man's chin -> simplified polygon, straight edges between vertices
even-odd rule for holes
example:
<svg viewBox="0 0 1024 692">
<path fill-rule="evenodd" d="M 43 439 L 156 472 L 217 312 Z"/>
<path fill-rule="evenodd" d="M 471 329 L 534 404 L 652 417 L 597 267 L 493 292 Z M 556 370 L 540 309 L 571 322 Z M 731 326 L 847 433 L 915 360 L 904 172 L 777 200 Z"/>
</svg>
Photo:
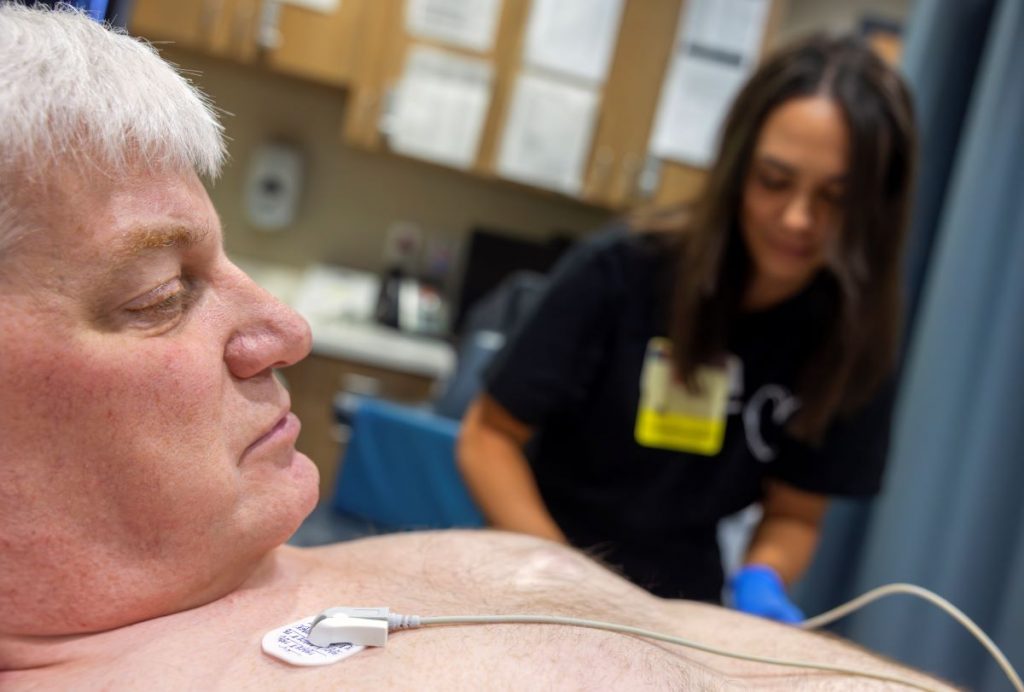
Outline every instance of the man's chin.
<svg viewBox="0 0 1024 692">
<path fill-rule="evenodd" d="M 319 498 L 320 473 L 315 463 L 305 454 L 291 447 L 290 454 L 286 460 L 278 462 L 277 466 L 263 465 L 256 473 L 262 477 L 256 482 L 270 484 L 264 491 L 273 494 L 294 494 L 315 505 Z"/>
<path fill-rule="evenodd" d="M 291 466 L 295 474 L 294 483 L 294 489 L 298 496 L 296 500 L 298 506 L 297 521 L 292 533 L 296 530 L 301 522 L 313 512 L 319 502 L 320 482 L 319 469 L 309 457 L 297 450 Z"/>
<path fill-rule="evenodd" d="M 319 487 L 320 475 L 317 467 L 308 456 L 296 450 L 289 468 L 289 479 L 279 486 L 275 491 L 281 495 L 281 501 L 288 500 L 288 509 L 294 509 L 295 529 L 315 509 L 319 500 Z"/>
<path fill-rule="evenodd" d="M 309 515 L 315 508 L 319 500 L 320 484 L 320 475 L 319 470 L 315 463 L 307 456 L 300 452 L 296 451 L 293 466 L 296 466 L 301 472 L 301 477 L 299 481 L 302 485 L 307 506 L 302 515 L 302 519 Z"/>
<path fill-rule="evenodd" d="M 260 478 L 257 490 L 250 485 L 245 501 L 252 526 L 250 532 L 255 529 L 258 535 L 264 535 L 268 542 L 267 549 L 271 549 L 287 541 L 316 507 L 319 501 L 319 470 L 310 458 L 300 452 L 295 452 L 286 472 L 288 477 L 272 479 Z"/>
</svg>

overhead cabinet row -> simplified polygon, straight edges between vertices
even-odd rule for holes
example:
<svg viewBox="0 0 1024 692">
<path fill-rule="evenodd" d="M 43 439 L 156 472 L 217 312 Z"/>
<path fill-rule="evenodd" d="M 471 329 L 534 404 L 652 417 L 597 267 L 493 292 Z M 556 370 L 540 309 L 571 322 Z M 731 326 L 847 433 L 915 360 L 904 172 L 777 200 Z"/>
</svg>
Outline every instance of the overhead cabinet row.
<svg viewBox="0 0 1024 692">
<path fill-rule="evenodd" d="M 479 176 L 524 185 L 608 208 L 623 209 L 642 203 L 670 203 L 691 197 L 701 184 L 725 106 L 761 55 L 767 38 L 776 30 L 783 0 L 287 0 L 137 0 L 130 27 L 138 35 L 347 90 L 348 98 L 342 137 L 347 144 L 368 150 L 417 158 Z"/>
</svg>

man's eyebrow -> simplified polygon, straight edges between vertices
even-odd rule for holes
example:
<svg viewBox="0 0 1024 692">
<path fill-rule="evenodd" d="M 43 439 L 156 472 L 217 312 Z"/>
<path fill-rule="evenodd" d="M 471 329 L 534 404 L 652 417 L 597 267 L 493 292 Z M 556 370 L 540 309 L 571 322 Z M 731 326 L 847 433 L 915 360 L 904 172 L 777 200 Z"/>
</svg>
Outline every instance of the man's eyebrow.
<svg viewBox="0 0 1024 692">
<path fill-rule="evenodd" d="M 187 249 L 197 246 L 215 232 L 212 226 L 169 225 L 138 228 L 123 233 L 114 242 L 114 246 L 109 253 L 110 260 L 103 272 L 106 284 L 117 278 L 135 262 L 150 252 L 168 248 L 177 249 Z"/>
<path fill-rule="evenodd" d="M 113 260 L 119 266 L 130 262 L 149 251 L 167 248 L 188 249 L 202 243 L 213 232 L 212 228 L 201 226 L 171 226 L 167 227 L 144 228 L 127 232 L 119 238 L 115 247 L 112 251 Z"/>
</svg>

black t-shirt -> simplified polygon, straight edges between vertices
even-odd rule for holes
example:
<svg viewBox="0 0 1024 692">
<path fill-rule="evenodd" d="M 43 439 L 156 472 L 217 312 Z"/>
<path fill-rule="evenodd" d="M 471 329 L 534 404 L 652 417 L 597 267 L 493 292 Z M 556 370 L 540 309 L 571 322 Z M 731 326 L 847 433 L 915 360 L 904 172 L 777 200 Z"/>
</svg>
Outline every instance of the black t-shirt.
<svg viewBox="0 0 1024 692">
<path fill-rule="evenodd" d="M 730 395 L 724 441 L 720 453 L 710 456 L 642 446 L 634 438 L 643 363 L 649 340 L 667 335 L 667 318 L 675 260 L 656 235 L 606 233 L 573 250 L 554 270 L 548 290 L 485 374 L 485 390 L 514 416 L 537 430 L 526 451 L 546 505 L 571 542 L 618 569 L 637 584 L 663 596 L 719 601 L 723 578 L 715 530 L 718 520 L 760 499 L 763 478 L 770 475 L 799 488 L 824 494 L 867 495 L 878 492 L 887 445 L 892 392 L 889 385 L 858 414 L 833 424 L 820 448 L 812 448 L 793 439 L 783 430 L 801 368 L 820 341 L 833 299 L 820 281 L 780 305 L 741 317 L 732 329 L 729 346 L 741 373 Z"/>
</svg>

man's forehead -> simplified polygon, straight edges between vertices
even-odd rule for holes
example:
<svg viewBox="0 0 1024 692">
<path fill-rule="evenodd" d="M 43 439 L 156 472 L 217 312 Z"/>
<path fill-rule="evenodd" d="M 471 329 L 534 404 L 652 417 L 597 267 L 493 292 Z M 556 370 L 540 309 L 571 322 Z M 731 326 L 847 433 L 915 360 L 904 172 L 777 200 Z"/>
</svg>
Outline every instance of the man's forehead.
<svg viewBox="0 0 1024 692">
<path fill-rule="evenodd" d="M 133 259 L 159 249 L 187 249 L 220 236 L 219 221 L 202 184 L 195 175 L 172 172 L 146 172 L 129 179 L 110 179 L 100 195 L 78 196 L 68 208 L 95 211 L 93 215 L 82 220 L 83 237 L 104 255 L 116 262 Z"/>
<path fill-rule="evenodd" d="M 200 180 L 191 172 L 140 170 L 133 176 L 69 176 L 70 168 L 52 170 L 53 175 L 35 188 L 31 204 L 24 203 L 24 216 L 30 221 L 29 230 L 0 256 L 0 293 L 34 286 L 40 290 L 54 286 L 59 294 L 82 288 L 68 288 L 74 283 L 97 285 L 117 281 L 119 274 L 149 256 L 159 254 L 162 250 L 187 249 L 197 245 L 222 242 L 219 219 Z"/>
</svg>

